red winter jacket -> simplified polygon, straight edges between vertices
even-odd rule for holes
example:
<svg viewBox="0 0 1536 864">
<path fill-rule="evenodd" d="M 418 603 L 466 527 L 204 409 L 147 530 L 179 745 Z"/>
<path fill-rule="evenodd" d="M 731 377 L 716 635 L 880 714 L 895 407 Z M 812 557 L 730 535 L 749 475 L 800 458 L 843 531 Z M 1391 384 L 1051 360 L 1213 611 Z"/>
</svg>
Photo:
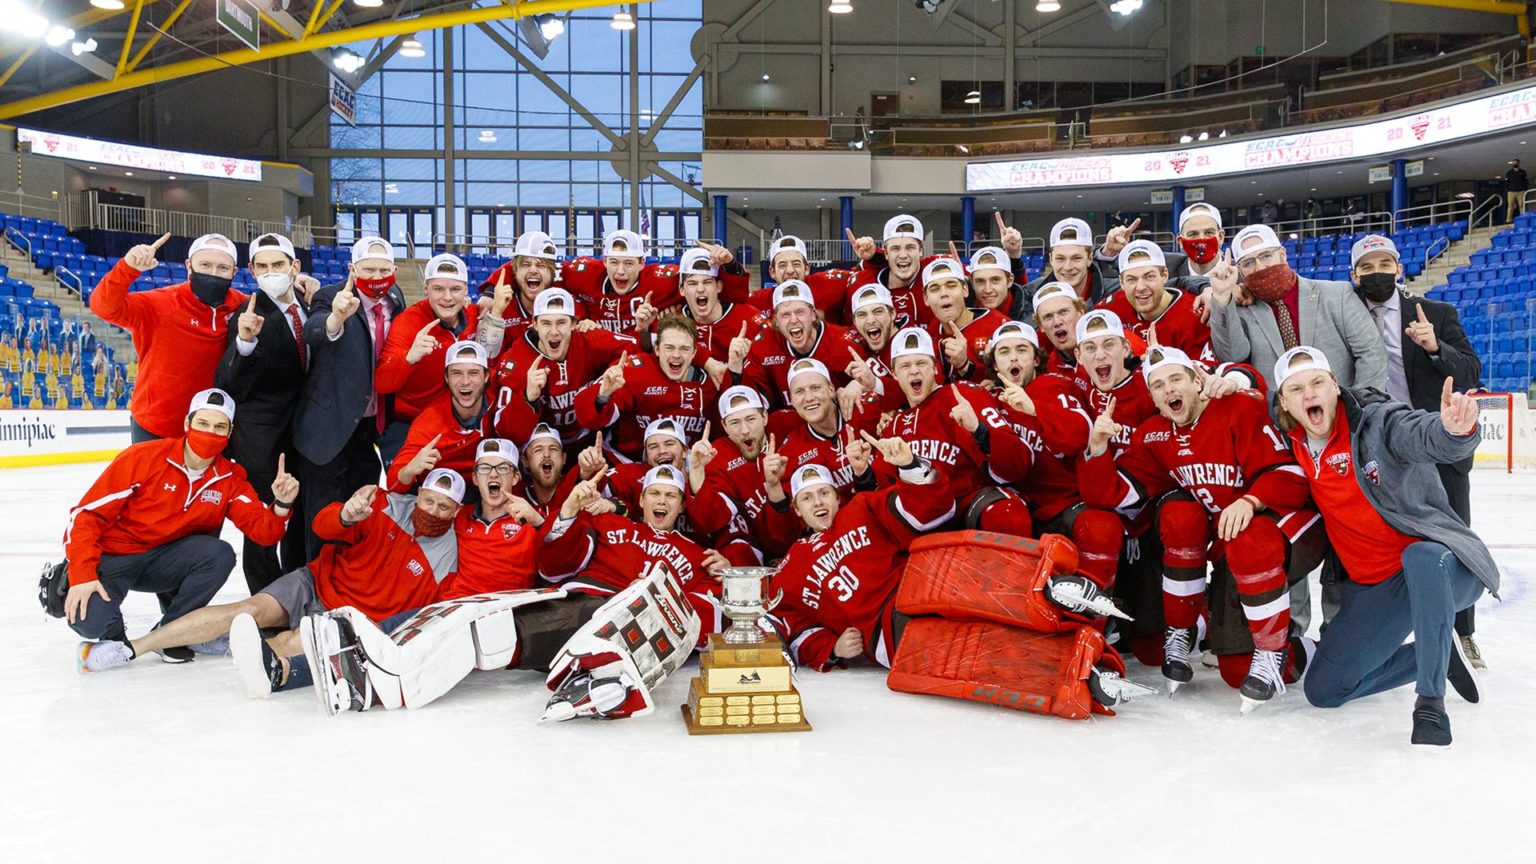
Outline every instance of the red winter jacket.
<svg viewBox="0 0 1536 864">
<path fill-rule="evenodd" d="M 140 426 L 162 439 L 181 436 L 192 395 L 213 386 L 215 372 L 228 344 L 228 318 L 248 297 L 231 288 L 216 309 L 196 298 L 187 282 L 133 294 L 128 290 L 141 273 L 120 259 L 97 285 L 89 300 L 90 310 L 107 321 L 130 330 L 140 365 L 130 407 L 132 417 Z"/>
</svg>

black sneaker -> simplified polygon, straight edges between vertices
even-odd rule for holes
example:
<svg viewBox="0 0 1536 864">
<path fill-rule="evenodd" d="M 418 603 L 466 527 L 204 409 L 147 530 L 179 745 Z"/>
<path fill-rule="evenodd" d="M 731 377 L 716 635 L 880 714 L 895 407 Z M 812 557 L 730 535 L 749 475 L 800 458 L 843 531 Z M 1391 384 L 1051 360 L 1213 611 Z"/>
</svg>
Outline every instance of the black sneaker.
<svg viewBox="0 0 1536 864">
<path fill-rule="evenodd" d="M 1478 703 L 1481 698 L 1476 677 L 1473 671 L 1471 662 L 1466 654 L 1462 640 L 1452 633 L 1450 640 L 1451 647 L 1448 662 L 1447 679 L 1453 690 L 1468 703 Z"/>
<path fill-rule="evenodd" d="M 172 646 L 159 649 L 157 653 L 162 661 L 169 664 L 179 664 L 191 662 L 195 657 L 195 652 L 188 646 Z"/>
<path fill-rule="evenodd" d="M 1413 727 L 1411 741 L 1413 745 L 1447 746 L 1452 742 L 1449 717 L 1445 711 L 1429 706 L 1415 707 L 1413 714 Z"/>
</svg>

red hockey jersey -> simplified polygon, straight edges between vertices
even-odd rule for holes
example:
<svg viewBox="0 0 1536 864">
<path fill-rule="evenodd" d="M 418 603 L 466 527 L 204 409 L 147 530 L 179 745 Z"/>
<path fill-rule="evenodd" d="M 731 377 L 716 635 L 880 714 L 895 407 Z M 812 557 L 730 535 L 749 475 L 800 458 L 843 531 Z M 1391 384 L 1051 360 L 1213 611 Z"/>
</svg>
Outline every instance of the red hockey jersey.
<svg viewBox="0 0 1536 864">
<path fill-rule="evenodd" d="M 775 330 L 765 330 L 758 335 L 744 364 L 740 383 L 753 388 L 764 396 L 772 407 L 786 407 L 790 405 L 787 381 L 789 367 L 794 360 L 804 357 L 815 359 L 825 364 L 832 377 L 832 385 L 838 389 L 849 382 L 844 371 L 851 359 L 847 352 L 851 343 L 848 328 L 822 322 L 816 338 L 807 352 L 802 354 L 791 349 L 784 338 Z"/>
<path fill-rule="evenodd" d="M 551 360 L 536 345 L 536 334 L 529 331 L 504 351 L 494 366 L 498 392 L 493 424 L 498 435 L 521 443 L 528 439 L 537 423 L 544 422 L 560 434 L 567 446 L 591 435 L 578 423 L 575 405 L 577 393 L 627 352 L 634 354 L 640 349 L 634 339 L 596 330 L 583 332 L 573 330 L 565 358 L 559 361 Z M 537 405 L 529 405 L 526 396 L 527 374 L 536 359 L 551 371 Z"/>
<path fill-rule="evenodd" d="M 612 594 L 628 586 L 652 561 L 661 561 L 671 568 L 686 589 L 703 590 L 717 582 L 706 570 L 703 548 L 678 531 L 658 531 L 647 524 L 614 514 L 593 515 L 583 512 L 571 520 L 556 520 L 546 528 L 544 546 L 539 555 L 539 572 L 547 580 L 570 589 L 598 594 Z"/>
<path fill-rule="evenodd" d="M 715 419 L 719 392 L 708 376 L 696 367 L 690 368 L 687 381 L 675 382 L 665 375 L 652 354 L 632 354 L 629 368 L 625 370 L 625 385 L 601 405 L 597 404 L 601 380 L 594 381 L 577 393 L 575 402 L 576 420 L 584 428 L 594 430 L 611 429 L 609 443 L 619 453 L 635 462 L 643 459 L 644 430 L 651 422 L 664 417 L 676 418 L 693 443 L 702 433 L 706 422 Z"/>
<path fill-rule="evenodd" d="M 979 382 L 987 377 L 987 367 L 984 355 L 994 332 L 1010 319 L 995 311 L 971 307 L 972 321 L 963 327 L 961 332 L 967 343 L 966 350 L 971 366 L 969 374 L 963 379 L 957 379 L 943 349 L 943 340 L 954 336 L 951 327 L 932 320 L 925 326 L 941 359 L 945 380 L 967 380 Z"/>
<path fill-rule="evenodd" d="M 1006 481 L 989 471 L 987 455 L 978 445 L 973 434 L 964 430 L 949 415 L 956 403 L 951 385 L 941 385 L 916 407 L 902 409 L 896 413 L 885 433 L 907 441 L 915 455 L 929 461 L 947 477 L 949 492 L 962 501 L 982 488 Z M 988 392 L 967 383 L 955 385 L 975 410 L 981 424 L 1003 424 L 1003 406 Z M 887 480 L 892 468 L 886 465 L 882 480 Z"/>
<path fill-rule="evenodd" d="M 1195 310 L 1195 296 L 1176 288 L 1164 288 L 1166 292 L 1173 295 L 1173 301 L 1156 319 L 1149 321 L 1142 319 L 1132 307 L 1122 291 L 1118 291 L 1096 307 L 1114 312 L 1128 330 L 1146 341 L 1150 330 L 1155 324 L 1158 343 L 1163 346 L 1176 348 L 1184 352 L 1192 359 L 1212 369 L 1216 364 L 1209 327 Z"/>
</svg>

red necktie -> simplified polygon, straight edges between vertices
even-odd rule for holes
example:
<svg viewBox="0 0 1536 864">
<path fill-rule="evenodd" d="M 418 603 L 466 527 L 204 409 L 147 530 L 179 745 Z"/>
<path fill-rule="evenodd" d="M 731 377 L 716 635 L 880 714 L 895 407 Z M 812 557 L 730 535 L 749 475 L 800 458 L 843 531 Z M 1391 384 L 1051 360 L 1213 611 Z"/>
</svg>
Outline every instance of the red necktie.
<svg viewBox="0 0 1536 864">
<path fill-rule="evenodd" d="M 303 337 L 303 325 L 298 314 L 296 303 L 288 305 L 287 311 L 295 336 L 299 360 L 302 368 L 307 368 L 307 346 Z"/>
<path fill-rule="evenodd" d="M 375 363 L 375 391 L 374 395 L 376 428 L 377 432 L 382 434 L 385 427 L 385 397 L 377 391 L 376 382 L 376 371 L 384 340 L 386 335 L 383 305 L 383 301 L 373 303 L 371 312 L 374 323 L 372 345 L 373 356 Z"/>
</svg>

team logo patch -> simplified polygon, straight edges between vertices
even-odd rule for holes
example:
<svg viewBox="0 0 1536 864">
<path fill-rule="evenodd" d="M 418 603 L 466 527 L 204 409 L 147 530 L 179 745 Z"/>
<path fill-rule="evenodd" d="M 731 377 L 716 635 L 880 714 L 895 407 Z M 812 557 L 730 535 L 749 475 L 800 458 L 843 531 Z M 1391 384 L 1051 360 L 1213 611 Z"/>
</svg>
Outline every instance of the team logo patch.
<svg viewBox="0 0 1536 864">
<path fill-rule="evenodd" d="M 216 506 L 221 504 L 223 499 L 222 492 L 218 490 L 207 490 L 202 493 L 199 500 L 204 503 L 208 503 Z"/>
<path fill-rule="evenodd" d="M 1347 452 L 1343 452 L 1327 457 L 1326 464 L 1336 472 L 1340 476 L 1345 476 L 1350 472 L 1351 458 L 1351 454 Z"/>
<path fill-rule="evenodd" d="M 1379 485 L 1380 481 L 1380 471 L 1378 463 L 1374 460 L 1367 463 L 1363 468 L 1363 472 L 1367 478 L 1375 485 Z"/>
<path fill-rule="evenodd" d="M 501 526 L 504 540 L 512 540 L 520 530 L 521 526 L 517 524 L 506 524 Z"/>
</svg>

